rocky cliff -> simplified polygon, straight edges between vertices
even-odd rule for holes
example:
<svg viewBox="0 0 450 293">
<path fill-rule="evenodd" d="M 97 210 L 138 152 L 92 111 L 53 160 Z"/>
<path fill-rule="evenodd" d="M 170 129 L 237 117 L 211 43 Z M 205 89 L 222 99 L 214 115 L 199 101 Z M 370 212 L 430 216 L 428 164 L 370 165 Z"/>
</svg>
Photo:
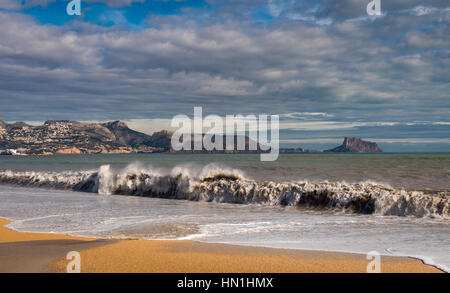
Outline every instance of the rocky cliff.
<svg viewBox="0 0 450 293">
<path fill-rule="evenodd" d="M 342 145 L 332 149 L 324 151 L 327 152 L 354 152 L 367 153 L 382 152 L 382 151 L 376 143 L 362 140 L 359 138 L 351 137 L 353 138 L 347 137 L 346 137 Z"/>
</svg>

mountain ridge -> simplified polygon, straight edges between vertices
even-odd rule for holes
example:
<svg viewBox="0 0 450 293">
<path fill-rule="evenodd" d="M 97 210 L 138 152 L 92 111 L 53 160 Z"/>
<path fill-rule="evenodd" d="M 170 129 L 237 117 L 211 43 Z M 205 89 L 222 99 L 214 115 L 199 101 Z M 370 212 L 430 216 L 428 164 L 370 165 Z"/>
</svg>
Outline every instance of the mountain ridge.
<svg viewBox="0 0 450 293">
<path fill-rule="evenodd" d="M 164 152 L 175 152 L 171 146 L 172 131 L 163 130 L 150 135 L 130 129 L 125 122 L 118 120 L 100 123 L 82 122 L 71 120 L 47 120 L 42 125 L 36 126 L 29 125 L 24 122 L 17 122 L 9 124 L 0 119 L 0 149 L 16 149 L 25 154 L 53 154 L 57 153 L 64 154 L 95 153 L 131 153 Z M 348 152 L 382 152 L 376 143 L 362 140 L 358 138 L 346 137 L 342 145 L 332 149 L 323 151 L 307 150 L 300 148 L 292 150 L 280 148 L 280 152 L 284 153 Z M 249 151 L 250 138 L 245 135 L 245 150 L 241 151 L 236 149 L 236 144 L 234 150 L 216 151 L 199 150 L 195 151 L 179 151 L 183 153 L 241 153 L 246 152 L 261 153 L 261 146 L 257 143 L 257 151 Z M 237 142 L 238 135 L 235 135 L 235 142 Z M 223 148 L 226 149 L 225 138 Z"/>
<path fill-rule="evenodd" d="M 171 140 L 173 133 L 166 130 L 161 130 L 150 135 L 130 129 L 126 123 L 119 120 L 100 123 L 80 122 L 72 120 L 46 120 L 43 125 L 36 126 L 32 126 L 22 122 L 18 122 L 10 124 L 0 121 L 0 149 L 19 149 L 21 153 L 28 154 L 56 154 L 103 153 L 135 153 L 158 152 L 175 152 L 171 146 Z M 236 149 L 221 151 L 194 150 L 178 151 L 181 153 L 194 153 L 205 152 L 212 153 L 235 152 L 262 152 L 258 144 L 257 151 L 252 151 L 248 150 L 250 139 L 245 135 L 245 142 L 246 150 L 242 151 Z M 237 141 L 237 134 L 234 141 Z M 225 148 L 225 138 L 224 140 L 224 150 Z"/>
<path fill-rule="evenodd" d="M 371 153 L 377 153 L 382 152 L 381 148 L 374 142 L 366 141 L 356 137 L 345 137 L 344 140 L 343 144 L 339 146 L 329 150 L 324 151 L 327 152 L 337 152 L 339 153 L 344 152 L 348 152 Z"/>
<path fill-rule="evenodd" d="M 33 154 L 64 153 L 112 153 L 143 152 L 157 152 L 168 151 L 167 147 L 161 147 L 155 143 L 156 138 L 161 139 L 159 132 L 149 135 L 130 129 L 126 123 L 119 120 L 102 123 L 79 122 L 72 120 L 46 120 L 43 125 L 36 126 L 32 126 L 22 122 L 17 122 L 10 124 L 0 120 L 0 148 L 23 149 L 25 153 Z M 166 133 L 166 142 L 169 137 L 170 133 Z"/>
</svg>

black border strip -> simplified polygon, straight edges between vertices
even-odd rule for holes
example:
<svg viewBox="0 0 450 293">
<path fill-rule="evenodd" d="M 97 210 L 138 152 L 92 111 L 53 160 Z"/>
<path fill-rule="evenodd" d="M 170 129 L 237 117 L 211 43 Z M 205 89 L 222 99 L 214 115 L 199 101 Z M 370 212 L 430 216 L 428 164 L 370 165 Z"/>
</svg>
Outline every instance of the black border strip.
<svg viewBox="0 0 450 293">
<path fill-rule="evenodd" d="M 231 291 L 243 289 L 253 291 L 286 290 L 296 288 L 298 292 L 309 291 L 313 288 L 335 290 L 355 290 L 359 292 L 369 290 L 386 290 L 396 288 L 403 291 L 407 288 L 416 289 L 420 286 L 425 286 L 429 292 L 436 286 L 436 290 L 447 287 L 450 280 L 449 274 L 0 274 L 0 281 L 13 282 L 18 285 L 55 286 L 65 288 L 85 290 L 87 285 L 90 288 L 97 287 L 101 290 L 105 286 L 117 288 L 124 286 L 140 286 L 150 290 L 139 290 L 146 292 L 153 292 L 153 289 L 159 288 L 163 290 L 197 291 Z M 203 287 L 191 288 L 178 286 L 183 280 L 210 280 L 209 290 Z M 234 279 L 233 285 L 229 280 L 227 287 L 226 280 Z M 224 286 L 221 280 L 225 280 Z"/>
</svg>

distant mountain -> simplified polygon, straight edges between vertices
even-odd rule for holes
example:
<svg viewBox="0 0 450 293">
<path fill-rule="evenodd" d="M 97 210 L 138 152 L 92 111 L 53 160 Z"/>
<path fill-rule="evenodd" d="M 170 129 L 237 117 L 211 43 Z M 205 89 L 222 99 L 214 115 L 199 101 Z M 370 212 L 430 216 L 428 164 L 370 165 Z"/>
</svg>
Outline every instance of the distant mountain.
<svg viewBox="0 0 450 293">
<path fill-rule="evenodd" d="M 358 152 L 363 153 L 361 152 L 367 153 L 382 152 L 382 151 L 376 143 L 362 140 L 359 138 L 351 137 L 353 138 L 347 137 L 346 137 L 342 145 L 332 149 L 324 151 L 327 152 Z"/>
<path fill-rule="evenodd" d="M 172 132 L 164 130 L 149 135 L 130 129 L 127 124 L 121 121 L 115 121 L 103 123 L 87 123 L 69 120 L 50 120 L 39 126 L 32 126 L 22 122 L 17 122 L 10 125 L 0 120 L 0 149 L 18 149 L 21 153 L 32 154 L 51 154 L 55 153 L 62 154 L 96 153 L 120 153 L 143 152 L 172 152 L 171 144 Z M 211 151 L 214 152 L 262 152 L 258 144 L 257 151 L 249 151 L 250 138 L 245 137 L 244 142 L 246 150 L 240 151 L 236 150 L 228 151 Z M 181 151 L 186 153 L 197 152 L 209 152 L 204 149 L 203 150 Z M 226 139 L 224 136 L 223 141 L 223 148 L 226 149 Z M 234 136 L 236 143 L 238 136 Z M 193 148 L 193 138 L 192 140 L 192 150 Z"/>
<path fill-rule="evenodd" d="M 96 123 L 87 123 L 69 120 L 50 120 L 39 126 L 30 126 L 23 122 L 17 122 L 11 125 L 0 120 L 0 148 L 21 149 L 25 152 L 34 154 L 47 153 L 116 153 L 139 152 L 155 152 L 168 151 L 171 147 L 166 143 L 159 143 L 163 140 L 160 133 L 149 135 L 135 131 L 129 128 L 126 123 L 119 121 L 110 122 L 98 124 Z M 166 141 L 172 137 L 170 133 L 166 131 Z"/>
<path fill-rule="evenodd" d="M 158 132 L 153 133 L 151 137 L 150 145 L 155 147 L 159 147 L 162 148 L 166 150 L 170 150 L 171 148 L 171 140 L 173 133 L 167 130 L 163 130 Z"/>
<path fill-rule="evenodd" d="M 88 153 L 121 153 L 144 152 L 173 152 L 171 145 L 172 132 L 164 130 L 149 135 L 130 129 L 127 124 L 121 121 L 115 121 L 103 123 L 87 123 L 69 120 L 49 120 L 40 126 L 32 126 L 22 122 L 10 124 L 0 120 L 0 149 L 18 149 L 20 153 L 35 154 L 47 154 L 60 153 L 65 154 Z M 376 143 L 365 141 L 358 138 L 352 138 L 346 137 L 342 145 L 326 151 L 306 150 L 301 148 L 293 149 L 281 149 L 280 152 L 287 153 L 344 152 L 382 152 Z M 234 135 L 234 150 L 227 150 L 227 143 L 226 138 L 222 137 L 224 151 L 211 151 L 218 153 L 236 153 L 253 152 L 262 153 L 261 145 L 256 144 L 258 150 L 252 151 L 249 146 L 255 144 L 245 135 L 244 140 L 245 150 L 237 150 L 238 136 Z M 210 152 L 204 150 L 181 151 L 186 153 Z M 213 135 L 209 140 L 219 139 L 221 137 Z M 191 141 L 192 150 L 194 145 L 194 135 Z M 205 138 L 206 134 L 201 137 Z"/>
<path fill-rule="evenodd" d="M 203 152 L 212 153 L 263 153 L 270 152 L 267 150 L 263 151 L 262 145 L 246 136 L 242 135 L 234 135 L 233 138 L 234 143 L 232 142 L 228 143 L 229 136 L 224 135 L 212 134 L 202 134 L 201 138 L 196 138 L 193 134 L 191 137 L 191 150 L 183 150 L 179 152 L 186 153 L 205 153 Z M 205 141 L 205 140 L 213 142 L 222 140 L 221 150 L 215 150 L 209 151 L 205 149 L 201 150 L 195 150 L 195 143 L 196 139 Z M 241 143 L 241 139 L 244 144 L 241 145 L 242 149 L 238 149 L 238 144 Z M 263 148 L 267 149 L 268 147 Z"/>
<path fill-rule="evenodd" d="M 114 136 L 114 142 L 120 145 L 126 145 L 136 147 L 143 145 L 149 146 L 151 145 L 152 137 L 143 133 L 138 132 L 133 130 L 129 128 L 127 124 L 121 121 L 113 121 L 115 122 L 110 122 L 99 124 L 108 129 Z"/>
</svg>

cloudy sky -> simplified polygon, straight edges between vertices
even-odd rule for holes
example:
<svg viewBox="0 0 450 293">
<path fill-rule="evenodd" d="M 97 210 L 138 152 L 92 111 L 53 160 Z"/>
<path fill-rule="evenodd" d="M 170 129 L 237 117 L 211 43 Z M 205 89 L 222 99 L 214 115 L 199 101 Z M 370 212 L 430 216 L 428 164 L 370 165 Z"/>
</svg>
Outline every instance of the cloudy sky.
<svg viewBox="0 0 450 293">
<path fill-rule="evenodd" d="M 202 106 L 205 114 L 280 114 L 282 145 L 321 148 L 335 146 L 346 136 L 356 136 L 377 141 L 385 151 L 450 151 L 450 0 L 382 0 L 382 16 L 367 16 L 366 7 L 370 0 L 123 0 L 82 0 L 82 16 L 66 15 L 67 0 L 0 0 L 0 121 L 25 121 L 37 124 L 49 119 L 69 119 L 85 121 L 125 120 L 132 127 L 148 133 L 168 127 L 173 116 L 179 114 L 193 115 L 193 106 Z"/>
</svg>

